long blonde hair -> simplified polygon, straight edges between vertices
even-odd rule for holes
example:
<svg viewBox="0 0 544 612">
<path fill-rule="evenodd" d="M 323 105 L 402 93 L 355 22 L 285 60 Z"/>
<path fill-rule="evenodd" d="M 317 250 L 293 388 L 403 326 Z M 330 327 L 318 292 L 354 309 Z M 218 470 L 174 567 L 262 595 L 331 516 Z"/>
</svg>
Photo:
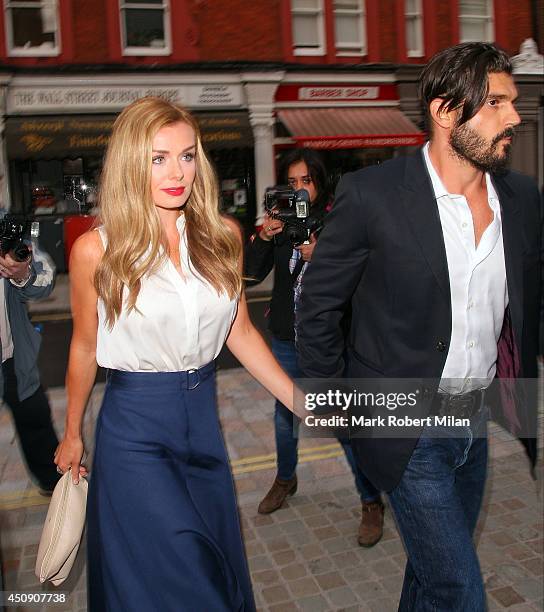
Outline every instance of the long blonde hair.
<svg viewBox="0 0 544 612">
<path fill-rule="evenodd" d="M 190 262 L 198 273 L 212 285 L 218 293 L 225 292 L 233 299 L 241 290 L 241 275 L 238 267 L 241 248 L 240 242 L 221 217 L 219 210 L 219 193 L 215 173 L 204 151 L 197 122 L 189 112 L 180 106 L 157 97 L 146 97 L 136 101 L 124 109 L 115 121 L 104 164 L 99 195 L 100 219 L 107 236 L 105 252 L 96 270 L 94 281 L 97 292 L 105 304 L 107 324 L 112 328 L 122 309 L 124 288 L 128 289 L 127 308 L 129 312 L 135 308 L 143 276 L 157 270 L 168 255 L 167 241 L 151 195 L 152 145 L 154 137 L 161 128 L 179 122 L 186 123 L 194 129 L 196 141 L 196 173 L 191 193 L 184 208 Z"/>
</svg>

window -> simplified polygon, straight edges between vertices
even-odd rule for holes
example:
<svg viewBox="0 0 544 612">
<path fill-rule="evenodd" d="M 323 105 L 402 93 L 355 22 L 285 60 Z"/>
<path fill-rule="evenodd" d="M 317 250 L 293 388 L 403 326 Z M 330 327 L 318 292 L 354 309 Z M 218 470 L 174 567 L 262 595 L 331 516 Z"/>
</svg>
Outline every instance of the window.
<svg viewBox="0 0 544 612">
<path fill-rule="evenodd" d="M 323 55 L 325 52 L 325 45 L 323 7 L 323 0 L 291 0 L 292 20 L 292 27 L 294 50 L 294 55 Z"/>
<path fill-rule="evenodd" d="M 493 42 L 494 38 L 493 15 L 492 0 L 459 0 L 459 12 L 460 42 L 479 41 Z"/>
<path fill-rule="evenodd" d="M 406 49 L 408 57 L 419 57 L 424 55 L 423 42 L 423 35 L 422 12 L 421 0 L 405 0 L 405 16 L 406 38 Z"/>
<path fill-rule="evenodd" d="M 364 0 L 334 0 L 335 39 L 336 43 L 336 51 L 337 55 L 366 55 L 366 21 Z"/>
<path fill-rule="evenodd" d="M 122 42 L 124 55 L 166 55 L 170 53 L 170 32 L 168 0 L 120 0 L 121 22 Z"/>
<path fill-rule="evenodd" d="M 7 0 L 5 3 L 8 52 L 9 56 L 49 56 L 58 55 L 60 51 L 57 0 Z"/>
</svg>

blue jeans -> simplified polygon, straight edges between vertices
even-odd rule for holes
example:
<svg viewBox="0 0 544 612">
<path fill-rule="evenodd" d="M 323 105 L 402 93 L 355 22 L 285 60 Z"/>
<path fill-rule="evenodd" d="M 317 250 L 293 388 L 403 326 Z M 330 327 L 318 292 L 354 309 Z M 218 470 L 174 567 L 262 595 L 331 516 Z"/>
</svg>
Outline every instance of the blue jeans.
<svg viewBox="0 0 544 612">
<path fill-rule="evenodd" d="M 282 480 L 290 480 L 295 474 L 298 458 L 298 439 L 295 428 L 298 428 L 298 422 L 294 422 L 294 415 L 280 402 L 276 400 L 274 422 L 275 428 L 277 459 L 277 477 Z M 380 493 L 365 476 L 357 464 L 350 444 L 349 439 L 339 439 L 355 479 L 356 486 L 362 501 L 367 502 L 375 501 L 380 498 Z M 293 378 L 301 378 L 302 374 L 298 367 L 295 343 L 291 341 L 284 341 L 272 338 L 272 350 L 276 358 L 284 370 Z"/>
<path fill-rule="evenodd" d="M 473 539 L 473 535 L 482 501 L 487 468 L 487 411 L 485 408 L 472 418 L 471 427 L 447 427 L 437 426 L 425 427 L 398 486 L 388 494 L 408 557 L 399 609 L 400 612 L 484 612 L 486 608 L 484 587 Z"/>
</svg>

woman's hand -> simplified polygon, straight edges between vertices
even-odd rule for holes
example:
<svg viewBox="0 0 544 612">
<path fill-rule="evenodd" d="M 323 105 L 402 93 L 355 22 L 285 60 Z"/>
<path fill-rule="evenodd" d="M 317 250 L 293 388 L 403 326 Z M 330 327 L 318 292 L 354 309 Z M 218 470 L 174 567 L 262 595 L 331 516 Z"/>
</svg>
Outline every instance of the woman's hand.
<svg viewBox="0 0 544 612">
<path fill-rule="evenodd" d="M 267 214 L 265 214 L 263 223 L 263 227 L 258 236 L 263 240 L 268 241 L 272 240 L 273 236 L 277 234 L 282 232 L 284 224 L 282 221 L 275 219 L 271 217 Z"/>
<path fill-rule="evenodd" d="M 72 473 L 72 479 L 75 485 L 79 482 L 79 478 L 83 476 L 87 476 L 88 472 L 85 466 L 80 464 L 84 453 L 84 446 L 81 437 L 67 437 L 65 436 L 55 451 L 54 462 L 57 466 L 57 472 L 64 474 L 67 470 L 71 469 Z"/>
</svg>

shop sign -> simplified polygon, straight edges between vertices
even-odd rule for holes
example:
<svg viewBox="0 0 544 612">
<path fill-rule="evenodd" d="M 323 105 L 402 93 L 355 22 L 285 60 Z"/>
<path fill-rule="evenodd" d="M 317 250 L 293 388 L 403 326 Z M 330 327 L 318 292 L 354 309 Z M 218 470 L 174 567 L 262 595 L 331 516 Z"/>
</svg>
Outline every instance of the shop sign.
<svg viewBox="0 0 544 612">
<path fill-rule="evenodd" d="M 415 134 L 413 135 L 405 135 L 363 136 L 350 138 L 322 137 L 296 139 L 297 146 L 318 149 L 328 149 L 367 148 L 397 147 L 402 146 L 421 146 L 425 141 L 425 134 Z"/>
<path fill-rule="evenodd" d="M 37 117 L 29 118 L 8 118 L 6 122 L 6 135 L 8 154 L 12 157 L 27 158 L 58 157 L 71 157 L 86 152 L 100 152 L 107 146 L 115 117 L 111 116 L 67 117 Z"/>
<path fill-rule="evenodd" d="M 398 95 L 396 85 L 392 84 L 367 85 L 361 84 L 347 84 L 329 85 L 325 84 L 317 85 L 303 85 L 289 84 L 279 86 L 276 95 L 276 102 L 365 102 L 374 102 L 398 100 Z"/>
<path fill-rule="evenodd" d="M 227 148 L 239 146 L 252 146 L 253 139 L 252 132 L 248 119 L 247 114 L 235 113 L 229 114 L 198 114 L 197 117 L 204 145 L 210 148 Z"/>
<path fill-rule="evenodd" d="M 192 108 L 198 108 L 208 106 L 212 107 L 235 106 L 242 106 L 242 91 L 240 86 L 236 86 L 221 84 L 209 84 L 211 85 L 193 86 L 188 88 L 188 97 L 185 103 Z"/>
<path fill-rule="evenodd" d="M 35 158 L 68 157 L 88 153 L 101 153 L 108 144 L 115 117 L 114 115 L 87 115 L 89 116 L 57 117 L 32 116 L 27 118 L 19 117 L 7 118 L 5 131 L 8 153 L 11 158 Z M 204 145 L 209 149 L 232 148 L 244 146 L 252 146 L 253 140 L 247 113 L 233 111 L 229 113 L 195 113 L 200 127 Z"/>
<path fill-rule="evenodd" d="M 377 100 L 379 96 L 379 86 L 371 86 L 369 87 L 301 87 L 299 90 L 299 100 Z"/>
<path fill-rule="evenodd" d="M 190 85 L 166 87 L 155 86 L 145 87 L 102 86 L 92 87 L 35 87 L 31 88 L 14 86 L 8 90 L 7 109 L 9 114 L 30 113 L 37 113 L 45 111 L 114 111 L 119 110 L 137 99 L 147 96 L 156 96 L 194 108 L 217 107 L 237 107 L 242 105 L 242 91 L 240 85 L 222 84 L 209 84 L 205 85 Z"/>
</svg>

